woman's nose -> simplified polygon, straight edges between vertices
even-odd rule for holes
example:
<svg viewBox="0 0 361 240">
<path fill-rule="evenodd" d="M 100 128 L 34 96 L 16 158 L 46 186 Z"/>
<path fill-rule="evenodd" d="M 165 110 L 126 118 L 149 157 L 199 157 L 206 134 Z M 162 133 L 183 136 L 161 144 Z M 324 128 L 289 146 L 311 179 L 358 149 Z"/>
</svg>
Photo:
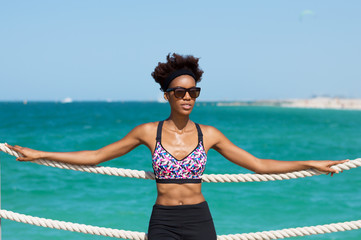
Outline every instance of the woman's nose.
<svg viewBox="0 0 361 240">
<path fill-rule="evenodd" d="M 191 97 L 189 91 L 186 91 L 185 95 L 184 95 L 183 99 L 191 99 Z"/>
</svg>

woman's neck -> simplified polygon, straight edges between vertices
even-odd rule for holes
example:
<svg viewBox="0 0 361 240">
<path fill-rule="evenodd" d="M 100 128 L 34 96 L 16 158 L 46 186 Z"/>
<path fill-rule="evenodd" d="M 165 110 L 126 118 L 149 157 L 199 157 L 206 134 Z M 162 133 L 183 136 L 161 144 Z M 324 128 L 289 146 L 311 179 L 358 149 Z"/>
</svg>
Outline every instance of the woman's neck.
<svg viewBox="0 0 361 240">
<path fill-rule="evenodd" d="M 171 113 L 167 120 L 168 121 L 172 122 L 172 126 L 173 124 L 175 128 L 174 130 L 180 131 L 184 130 L 188 123 L 190 122 L 189 115 L 179 115 L 175 116 L 175 114 Z"/>
</svg>

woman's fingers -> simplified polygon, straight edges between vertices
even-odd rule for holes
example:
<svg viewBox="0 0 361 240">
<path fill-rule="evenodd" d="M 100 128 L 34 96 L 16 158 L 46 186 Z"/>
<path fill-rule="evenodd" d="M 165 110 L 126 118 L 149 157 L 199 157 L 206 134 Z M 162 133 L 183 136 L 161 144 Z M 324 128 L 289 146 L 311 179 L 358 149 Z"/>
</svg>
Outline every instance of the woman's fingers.
<svg viewBox="0 0 361 240">
<path fill-rule="evenodd" d="M 13 146 L 10 145 L 6 143 L 5 144 L 8 148 L 13 149 Z"/>
<path fill-rule="evenodd" d="M 13 150 L 22 154 L 21 149 L 21 147 L 17 145 L 13 146 L 10 145 L 6 143 L 6 145 L 9 149 Z"/>
<path fill-rule="evenodd" d="M 18 161 L 28 161 L 35 160 L 30 158 L 24 157 L 20 157 L 15 159 Z"/>
<path fill-rule="evenodd" d="M 339 172 L 339 171 L 335 169 L 334 169 L 330 167 L 338 164 L 341 164 L 349 161 L 349 159 L 345 159 L 347 160 L 330 161 L 330 163 L 328 165 L 328 169 L 327 173 L 328 171 L 327 176 L 330 172 L 331 174 L 331 178 L 335 173 L 338 174 Z M 343 172 L 341 169 L 341 173 Z"/>
<path fill-rule="evenodd" d="M 37 159 L 37 150 L 30 149 L 25 147 L 23 147 L 16 145 L 12 146 L 8 144 L 6 144 L 9 148 L 17 152 L 22 156 L 19 157 L 15 159 L 18 161 L 31 161 Z"/>
<path fill-rule="evenodd" d="M 11 149 L 15 151 L 20 151 L 21 149 L 21 147 L 17 145 L 12 146 L 6 143 L 6 146 Z"/>
<path fill-rule="evenodd" d="M 349 159 L 344 160 L 332 161 L 331 160 L 329 166 L 331 166 L 344 163 L 349 161 Z"/>
<path fill-rule="evenodd" d="M 347 160 L 342 160 L 338 161 L 337 165 L 338 164 L 344 163 L 349 161 L 349 159 L 345 159 Z"/>
</svg>

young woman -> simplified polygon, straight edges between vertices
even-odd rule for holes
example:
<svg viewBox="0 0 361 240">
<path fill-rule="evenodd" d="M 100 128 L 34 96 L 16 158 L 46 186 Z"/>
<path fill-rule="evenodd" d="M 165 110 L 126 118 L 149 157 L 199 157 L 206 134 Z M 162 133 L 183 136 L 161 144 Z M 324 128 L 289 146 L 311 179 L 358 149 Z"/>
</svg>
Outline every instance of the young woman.
<svg viewBox="0 0 361 240">
<path fill-rule="evenodd" d="M 179 239 L 190 240 L 213 240 L 217 238 L 212 218 L 206 201 L 201 192 L 201 180 L 207 159 L 207 152 L 212 148 L 234 163 L 257 173 L 281 173 L 312 168 L 333 174 L 339 172 L 329 167 L 347 161 L 282 161 L 258 158 L 236 146 L 218 130 L 212 126 L 200 125 L 191 121 L 190 116 L 196 100 L 200 93 L 201 89 L 195 85 L 201 80 L 203 72 L 198 65 L 198 58 L 175 54 L 168 55 L 166 63 L 159 63 L 152 74 L 156 82 L 160 84 L 164 97 L 169 103 L 171 112 L 168 118 L 163 121 L 142 124 L 136 127 L 120 140 L 95 151 L 61 152 L 44 152 L 18 146 L 8 146 L 12 149 L 21 153 L 24 156 L 16 159 L 20 161 L 29 161 L 37 159 L 45 159 L 80 165 L 95 165 L 121 156 L 129 152 L 138 146 L 143 144 L 147 146 L 152 154 L 152 163 L 156 179 L 158 193 L 149 224 L 148 239 L 153 240 Z"/>
</svg>

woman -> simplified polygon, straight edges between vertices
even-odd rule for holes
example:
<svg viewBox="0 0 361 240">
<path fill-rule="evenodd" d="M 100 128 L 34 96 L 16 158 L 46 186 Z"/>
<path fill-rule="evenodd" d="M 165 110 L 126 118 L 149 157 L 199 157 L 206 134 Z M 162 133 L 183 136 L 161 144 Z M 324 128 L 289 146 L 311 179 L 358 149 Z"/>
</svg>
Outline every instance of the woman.
<svg viewBox="0 0 361 240">
<path fill-rule="evenodd" d="M 158 193 L 149 224 L 148 239 L 153 240 L 178 239 L 211 240 L 217 239 L 212 218 L 207 204 L 201 192 L 201 179 L 207 160 L 207 152 L 212 148 L 234 163 L 257 173 L 281 173 L 312 168 L 333 174 L 339 172 L 329 167 L 347 161 L 281 161 L 266 159 L 260 159 L 236 146 L 218 130 L 211 126 L 199 125 L 191 121 L 189 116 L 200 93 L 200 88 L 195 86 L 201 79 L 203 72 L 198 65 L 198 58 L 173 54 L 172 56 L 168 55 L 166 63 L 159 63 L 152 74 L 155 81 L 159 83 L 164 93 L 164 97 L 169 103 L 171 110 L 170 116 L 164 121 L 147 123 L 137 126 L 122 139 L 116 142 L 95 151 L 61 152 L 44 152 L 18 146 L 8 146 L 14 150 L 20 152 L 23 156 L 16 159 L 20 161 L 29 161 L 37 159 L 45 159 L 80 165 L 95 165 L 122 156 L 142 144 L 146 145 L 152 153 L 152 163 L 156 179 Z"/>
</svg>

